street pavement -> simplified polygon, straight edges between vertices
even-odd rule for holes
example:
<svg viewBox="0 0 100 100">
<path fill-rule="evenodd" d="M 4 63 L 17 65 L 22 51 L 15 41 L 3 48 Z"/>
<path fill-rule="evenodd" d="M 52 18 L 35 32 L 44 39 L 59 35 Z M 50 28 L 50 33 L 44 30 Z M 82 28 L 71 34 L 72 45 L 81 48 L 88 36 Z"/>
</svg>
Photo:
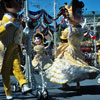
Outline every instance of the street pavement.
<svg viewBox="0 0 100 100">
<path fill-rule="evenodd" d="M 47 82 L 47 86 L 48 96 L 49 94 L 48 100 L 100 100 L 100 86 L 97 82 L 98 77 L 100 77 L 100 74 L 96 79 L 92 80 L 87 80 L 80 82 L 81 86 L 80 89 L 76 89 L 75 87 L 77 85 L 74 83 L 68 85 L 71 87 L 66 88 L 66 89 L 62 87 L 62 85 L 51 83 L 46 79 L 44 80 Z M 28 93 L 25 95 L 22 94 L 20 90 L 15 91 L 17 92 L 12 91 L 12 95 L 14 98 L 14 100 L 37 100 L 37 98 L 35 94 L 36 94 L 36 90 L 33 90 L 32 94 Z M 3 87 L 2 78 L 0 74 L 0 100 L 6 100 L 4 91 Z M 41 84 L 41 80 L 39 75 L 35 75 L 36 80 L 36 84 Z M 15 85 L 17 81 L 16 80 L 13 75 L 12 77 L 11 75 L 11 84 L 12 88 L 14 83 Z M 13 88 L 12 89 L 13 91 Z"/>
</svg>

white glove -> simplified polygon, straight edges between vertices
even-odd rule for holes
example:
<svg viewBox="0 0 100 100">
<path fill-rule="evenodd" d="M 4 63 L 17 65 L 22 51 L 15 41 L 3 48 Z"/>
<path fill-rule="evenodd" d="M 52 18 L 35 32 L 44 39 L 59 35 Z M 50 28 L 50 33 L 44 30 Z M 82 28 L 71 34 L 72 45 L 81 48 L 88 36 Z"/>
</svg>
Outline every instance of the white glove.
<svg viewBox="0 0 100 100">
<path fill-rule="evenodd" d="M 86 19 L 85 17 L 84 23 L 82 25 L 82 29 L 86 28 Z"/>
<path fill-rule="evenodd" d="M 13 22 L 9 21 L 9 22 L 4 24 L 4 25 L 7 29 L 7 26 L 12 25 L 14 25 Z"/>
<path fill-rule="evenodd" d="M 29 34 L 30 30 L 28 25 L 26 23 L 26 26 L 23 31 L 23 34 L 26 36 Z"/>
</svg>

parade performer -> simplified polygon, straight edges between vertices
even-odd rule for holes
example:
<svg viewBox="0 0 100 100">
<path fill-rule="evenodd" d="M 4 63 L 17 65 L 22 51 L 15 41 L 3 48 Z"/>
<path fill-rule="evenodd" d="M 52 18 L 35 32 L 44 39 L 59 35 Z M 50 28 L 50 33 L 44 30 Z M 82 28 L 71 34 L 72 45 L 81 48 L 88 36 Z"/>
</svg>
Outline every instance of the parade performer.
<svg viewBox="0 0 100 100">
<path fill-rule="evenodd" d="M 62 49 L 63 54 L 61 58 L 60 59 L 58 55 L 57 57 L 54 61 L 52 65 L 46 72 L 46 76 L 50 81 L 54 83 L 63 84 L 75 82 L 77 83 L 77 87 L 79 88 L 80 86 L 79 82 L 86 79 L 92 79 L 96 78 L 96 77 L 100 72 L 100 70 L 92 66 L 90 66 L 86 63 L 84 61 L 84 57 L 82 51 L 80 49 L 80 42 L 82 41 L 84 33 L 85 27 L 85 25 L 81 26 L 80 23 L 81 22 L 83 21 L 82 10 L 83 6 L 84 8 L 84 3 L 81 1 L 76 0 L 72 0 L 71 4 L 60 8 L 60 12 L 61 11 L 58 16 L 62 14 L 66 20 L 66 22 L 68 26 L 65 30 L 67 35 L 66 36 L 68 40 L 68 44 L 65 49 Z"/>
<path fill-rule="evenodd" d="M 67 35 L 68 37 L 68 31 L 67 33 L 65 29 L 64 31 L 61 31 L 61 36 L 60 37 L 61 43 L 59 43 L 59 47 L 58 45 L 56 53 L 56 59 L 57 57 L 62 58 L 64 55 L 64 50 L 67 48 L 68 44 Z"/>
<path fill-rule="evenodd" d="M 21 0 L 3 0 L 1 1 L 2 7 L 3 10 L 4 8 L 4 14 L 0 22 L 0 63 L 2 67 L 1 71 L 3 82 L 5 92 L 6 96 L 6 99 L 13 99 L 12 95 L 11 94 L 10 77 L 10 75 L 14 75 L 18 81 L 22 91 L 22 93 L 30 92 L 31 90 L 32 89 L 28 87 L 28 82 L 25 78 L 23 73 L 22 72 L 20 65 L 21 61 L 20 52 L 21 48 L 20 50 L 20 45 L 22 41 L 22 34 L 23 29 L 21 23 L 20 25 L 20 20 L 17 19 L 18 15 L 17 17 L 17 12 L 21 11 L 21 10 L 23 6 L 22 3 L 24 2 Z"/>
<path fill-rule="evenodd" d="M 52 61 L 46 51 L 43 43 L 44 43 L 44 37 L 43 33 L 35 33 L 33 36 L 33 48 L 36 54 L 35 55 L 32 61 L 32 64 L 36 71 L 37 69 L 38 71 L 39 67 L 42 67 L 44 71 L 48 69 L 52 63 Z"/>
<path fill-rule="evenodd" d="M 98 63 L 100 67 L 100 43 L 98 43 L 96 45 L 97 49 L 97 53 Z"/>
</svg>

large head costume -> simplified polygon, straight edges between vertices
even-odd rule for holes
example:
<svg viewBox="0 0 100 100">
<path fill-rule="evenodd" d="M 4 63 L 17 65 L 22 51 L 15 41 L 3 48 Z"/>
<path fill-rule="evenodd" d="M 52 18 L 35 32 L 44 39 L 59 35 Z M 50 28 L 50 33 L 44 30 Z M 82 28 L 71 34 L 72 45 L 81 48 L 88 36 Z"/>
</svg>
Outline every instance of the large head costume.
<svg viewBox="0 0 100 100">
<path fill-rule="evenodd" d="M 69 19 L 73 22 L 78 22 L 79 20 L 79 22 L 83 20 L 82 11 L 83 6 L 84 8 L 84 3 L 81 1 L 76 0 L 72 0 L 72 1 L 69 5 L 66 3 L 65 2 L 66 5 L 62 7 L 60 7 L 60 12 L 58 13 L 58 17 L 59 16 L 63 15 L 65 17 L 63 18 L 68 18 Z"/>
<path fill-rule="evenodd" d="M 43 44 L 44 40 L 44 35 L 42 33 L 38 32 L 34 34 L 33 37 L 33 43 L 35 43 L 35 41 L 41 40 L 41 44 Z"/>
<path fill-rule="evenodd" d="M 16 13 L 21 11 L 24 5 L 24 0 L 0 0 L 0 17 L 2 17 L 5 12 L 7 12 L 11 13 L 16 14 Z"/>
</svg>

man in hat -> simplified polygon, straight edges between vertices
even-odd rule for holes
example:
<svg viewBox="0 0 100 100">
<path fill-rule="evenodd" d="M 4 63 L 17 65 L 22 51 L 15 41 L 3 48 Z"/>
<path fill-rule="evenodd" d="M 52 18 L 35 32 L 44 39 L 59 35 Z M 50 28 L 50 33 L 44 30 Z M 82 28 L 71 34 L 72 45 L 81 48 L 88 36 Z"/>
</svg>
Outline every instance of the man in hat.
<svg viewBox="0 0 100 100">
<path fill-rule="evenodd" d="M 20 53 L 20 45 L 22 41 L 22 33 L 23 29 L 20 23 L 20 20 L 16 18 L 18 17 L 17 13 L 23 8 L 23 1 L 21 0 L 2 0 L 1 3 L 2 8 L 4 12 L 4 16 L 3 14 L 1 21 L 0 22 L 0 63 L 2 67 L 1 71 L 2 75 L 3 83 L 6 96 L 6 99 L 13 99 L 12 95 L 11 94 L 10 78 L 10 74 L 13 74 L 16 78 L 18 81 L 22 91 L 22 93 L 30 92 L 31 90 L 32 89 L 28 87 L 28 83 L 24 76 L 24 74 L 22 72 L 20 65 L 21 61 L 20 58 L 21 60 Z"/>
<path fill-rule="evenodd" d="M 68 40 L 67 39 L 68 35 L 68 31 L 67 33 L 65 29 L 64 31 L 61 31 L 61 35 L 60 38 L 61 42 L 58 47 L 56 53 L 56 57 L 60 57 L 65 56 L 63 54 L 65 49 L 67 48 L 68 44 Z"/>
</svg>

